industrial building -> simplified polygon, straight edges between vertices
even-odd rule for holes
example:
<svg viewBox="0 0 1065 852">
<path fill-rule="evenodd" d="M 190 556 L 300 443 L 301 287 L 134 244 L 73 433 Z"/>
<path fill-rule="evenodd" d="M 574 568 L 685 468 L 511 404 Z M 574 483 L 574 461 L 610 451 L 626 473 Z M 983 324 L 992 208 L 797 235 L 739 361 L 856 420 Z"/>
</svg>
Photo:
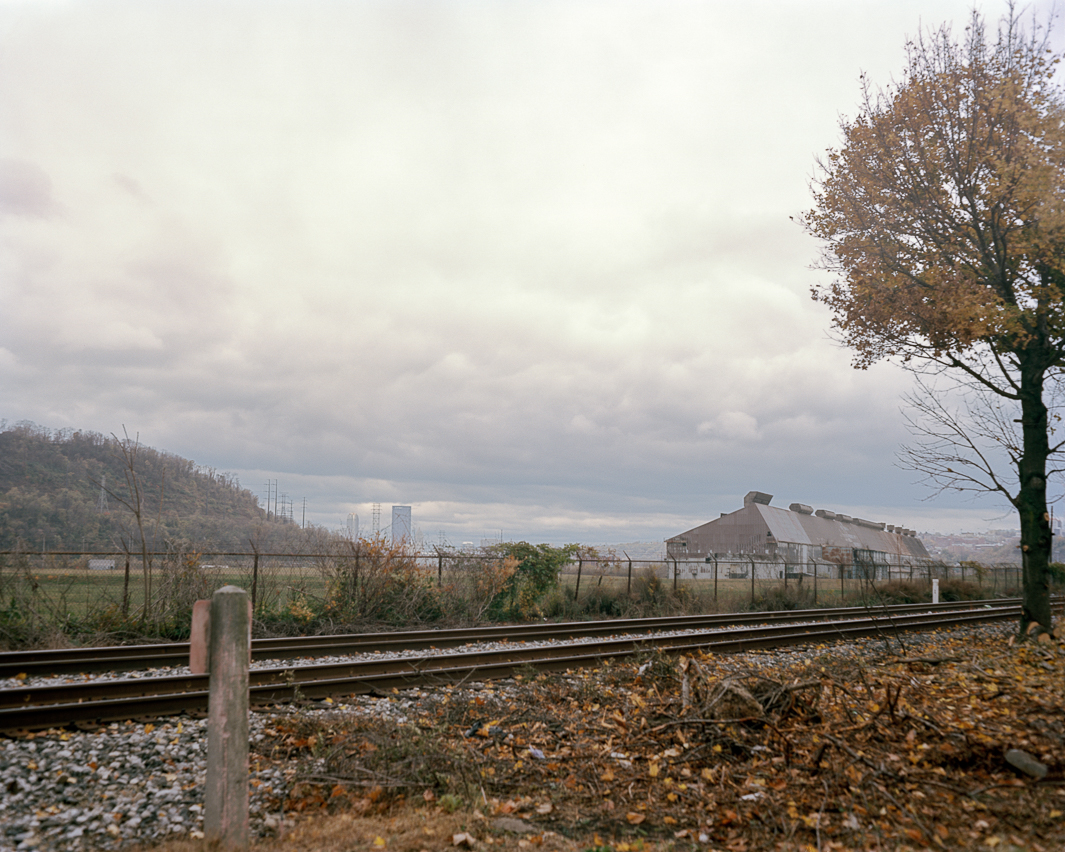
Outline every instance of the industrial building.
<svg viewBox="0 0 1065 852">
<path fill-rule="evenodd" d="M 810 575 L 883 579 L 903 577 L 929 562 L 931 557 L 914 531 L 793 503 L 787 509 L 771 506 L 772 495 L 752 490 L 745 496 L 742 508 L 666 540 L 666 557 L 681 569 L 686 566 L 692 573 L 708 573 L 707 565 L 712 565 L 715 572 L 722 566 L 723 576 L 746 577 L 749 569 L 763 577 Z"/>
<path fill-rule="evenodd" d="M 403 543 L 412 544 L 414 540 L 412 533 L 412 511 L 410 506 L 400 506 L 394 505 L 392 508 L 392 513 L 391 536 L 393 544 L 398 544 Z"/>
</svg>

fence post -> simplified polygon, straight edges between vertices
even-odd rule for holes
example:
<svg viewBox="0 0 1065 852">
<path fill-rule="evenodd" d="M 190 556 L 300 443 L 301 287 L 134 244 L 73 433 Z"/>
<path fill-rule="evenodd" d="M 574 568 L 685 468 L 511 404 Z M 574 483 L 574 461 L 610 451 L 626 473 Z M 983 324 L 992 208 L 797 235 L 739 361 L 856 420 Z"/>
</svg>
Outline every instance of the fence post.
<svg viewBox="0 0 1065 852">
<path fill-rule="evenodd" d="M 749 559 L 751 570 L 751 597 L 750 602 L 753 609 L 755 598 L 755 563 L 752 555 Z"/>
<path fill-rule="evenodd" d="M 840 606 L 843 606 L 845 596 L 844 581 L 844 565 L 841 560 L 839 567 L 840 585 Z"/>
<path fill-rule="evenodd" d="M 626 552 L 622 551 L 624 552 L 627 559 L 627 594 L 631 594 L 632 565 L 632 561 Z"/>
<path fill-rule="evenodd" d="M 673 589 L 675 593 L 677 589 L 678 575 L 678 562 L 676 558 L 677 557 L 673 557 Z"/>
<path fill-rule="evenodd" d="M 578 569 L 576 582 L 574 596 L 574 601 L 576 602 L 578 598 L 582 572 L 582 556 L 578 553 Z"/>
<path fill-rule="evenodd" d="M 205 791 L 205 838 L 208 844 L 231 850 L 246 850 L 249 844 L 248 787 L 248 735 L 250 623 L 248 594 L 235 586 L 225 586 L 212 595 L 209 666 L 208 752 Z"/>
<path fill-rule="evenodd" d="M 124 618 L 128 617 L 129 609 L 129 593 L 130 571 L 130 555 L 128 551 L 125 554 L 124 579 L 123 595 L 122 614 Z"/>
<path fill-rule="evenodd" d="M 351 579 L 350 598 L 354 604 L 357 600 L 359 585 L 359 578 L 361 551 L 361 539 L 356 543 L 354 556 L 355 560 L 355 565 L 353 575 Z M 356 612 L 358 610 L 356 602 Z"/>
<path fill-rule="evenodd" d="M 815 609 L 817 605 L 817 596 L 818 570 L 818 565 L 815 558 L 813 562 L 813 572 L 814 576 L 813 585 L 813 602 Z"/>
<path fill-rule="evenodd" d="M 438 570 L 438 587 L 442 587 L 442 577 L 443 555 L 439 550 L 437 550 Z"/>
<path fill-rule="evenodd" d="M 252 610 L 254 611 L 257 599 L 258 572 L 259 566 L 259 553 L 256 546 L 253 543 L 253 564 L 252 583 L 251 602 Z"/>
<path fill-rule="evenodd" d="M 718 561 L 714 553 L 712 556 L 714 563 L 714 601 L 716 606 L 718 599 Z"/>
</svg>

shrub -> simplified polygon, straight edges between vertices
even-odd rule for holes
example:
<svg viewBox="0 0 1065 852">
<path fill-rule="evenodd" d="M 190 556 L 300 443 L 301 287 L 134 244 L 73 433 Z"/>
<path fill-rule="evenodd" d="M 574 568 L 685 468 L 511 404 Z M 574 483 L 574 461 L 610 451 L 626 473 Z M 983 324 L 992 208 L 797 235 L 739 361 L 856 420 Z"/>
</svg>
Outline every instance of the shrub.
<svg viewBox="0 0 1065 852">
<path fill-rule="evenodd" d="M 460 553 L 448 556 L 447 568 L 442 571 L 440 594 L 444 610 L 450 618 L 469 624 L 480 624 L 494 609 L 498 609 L 500 596 L 505 594 L 519 568 L 519 561 L 510 555 L 494 559 L 483 556 Z"/>
<path fill-rule="evenodd" d="M 548 590 L 557 588 L 559 573 L 577 550 L 576 544 L 556 547 L 545 544 L 533 545 L 526 542 L 508 542 L 488 548 L 488 553 L 499 558 L 510 558 L 516 561 L 516 568 L 492 602 L 489 613 L 496 620 L 514 619 L 524 620 L 542 613 L 538 605 Z"/>
<path fill-rule="evenodd" d="M 354 624 L 383 624 L 398 626 L 435 621 L 443 616 L 438 588 L 434 586 L 432 573 L 419 565 L 405 543 L 388 542 L 380 536 L 373 539 L 344 544 L 339 552 L 321 560 L 320 569 L 327 577 L 327 593 L 320 611 L 323 618 L 333 623 Z"/>
<path fill-rule="evenodd" d="M 782 584 L 760 589 L 754 598 L 747 602 L 745 609 L 752 612 L 763 611 L 788 611 L 815 608 L 813 589 L 802 584 L 794 583 L 787 586 Z"/>
</svg>

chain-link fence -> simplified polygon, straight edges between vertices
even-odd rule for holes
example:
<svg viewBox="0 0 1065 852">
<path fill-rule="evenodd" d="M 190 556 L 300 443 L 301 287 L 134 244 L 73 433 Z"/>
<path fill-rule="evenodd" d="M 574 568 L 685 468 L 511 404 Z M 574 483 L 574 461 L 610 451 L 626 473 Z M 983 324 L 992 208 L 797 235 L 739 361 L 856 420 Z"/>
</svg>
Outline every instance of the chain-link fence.
<svg viewBox="0 0 1065 852">
<path fill-rule="evenodd" d="M 118 640 L 133 622 L 161 638 L 185 636 L 192 604 L 228 583 L 249 590 L 258 624 L 274 623 L 275 629 L 326 631 L 361 624 L 399 625 L 445 621 L 475 623 L 492 616 L 492 605 L 506 589 L 517 567 L 503 557 L 504 549 L 412 551 L 400 546 L 364 541 L 340 543 L 328 552 L 290 553 L 192 551 L 88 553 L 58 552 L 0 552 L 0 642 L 9 645 L 48 642 L 48 634 L 110 634 Z M 858 552 L 845 564 L 826 562 L 798 566 L 756 556 L 711 557 L 699 562 L 670 559 L 635 559 L 580 551 L 562 566 L 551 602 L 530 613 L 550 617 L 629 613 L 654 614 L 656 603 L 671 600 L 674 611 L 800 608 L 860 602 L 895 602 L 939 578 L 943 599 L 1019 595 L 1022 579 L 1019 565 L 946 564 L 932 561 L 895 566 L 865 559 Z M 643 609 L 628 608 L 627 601 L 644 601 Z"/>
</svg>

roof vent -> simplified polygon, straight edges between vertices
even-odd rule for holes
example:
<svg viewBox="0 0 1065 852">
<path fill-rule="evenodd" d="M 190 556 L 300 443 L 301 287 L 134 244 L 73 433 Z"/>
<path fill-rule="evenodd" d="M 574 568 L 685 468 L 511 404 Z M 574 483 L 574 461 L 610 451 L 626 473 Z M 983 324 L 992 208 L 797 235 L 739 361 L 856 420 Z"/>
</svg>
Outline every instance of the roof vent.
<svg viewBox="0 0 1065 852">
<path fill-rule="evenodd" d="M 833 520 L 837 518 L 836 513 L 829 510 L 819 509 L 814 513 L 818 517 L 829 520 Z"/>
<path fill-rule="evenodd" d="M 789 507 L 789 511 L 807 515 L 813 514 L 813 508 L 807 505 L 799 503 L 792 503 Z"/>
<path fill-rule="evenodd" d="M 753 504 L 769 505 L 774 495 L 756 491 L 751 491 L 743 498 L 743 505 L 746 506 Z"/>
</svg>

